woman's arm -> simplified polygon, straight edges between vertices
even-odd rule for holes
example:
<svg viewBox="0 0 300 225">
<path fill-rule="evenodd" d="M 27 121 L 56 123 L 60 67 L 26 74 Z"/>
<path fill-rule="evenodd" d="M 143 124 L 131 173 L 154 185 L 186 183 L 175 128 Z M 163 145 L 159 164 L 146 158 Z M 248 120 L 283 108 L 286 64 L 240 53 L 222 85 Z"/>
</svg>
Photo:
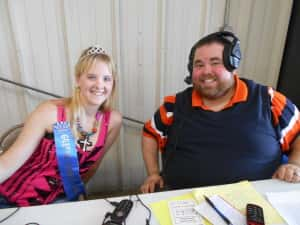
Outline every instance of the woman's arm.
<svg viewBox="0 0 300 225">
<path fill-rule="evenodd" d="M 111 113 L 107 136 L 103 150 L 104 150 L 105 154 L 107 154 L 106 153 L 117 138 L 119 134 L 122 123 L 122 117 L 120 113 L 116 111 L 112 111 Z M 89 170 L 82 178 L 85 183 L 89 181 L 91 178 L 96 172 L 103 158 L 102 156 L 98 161 L 95 162 L 95 163 Z"/>
<path fill-rule="evenodd" d="M 52 102 L 48 101 L 38 106 L 28 117 L 21 132 L 16 140 L 11 147 L 4 152 L 0 157 L 0 183 L 1 183 L 11 176 L 15 171 L 21 167 L 24 163 L 32 154 L 38 145 L 40 141 L 44 135 L 46 131 L 50 126 L 56 119 L 56 107 Z"/>
</svg>

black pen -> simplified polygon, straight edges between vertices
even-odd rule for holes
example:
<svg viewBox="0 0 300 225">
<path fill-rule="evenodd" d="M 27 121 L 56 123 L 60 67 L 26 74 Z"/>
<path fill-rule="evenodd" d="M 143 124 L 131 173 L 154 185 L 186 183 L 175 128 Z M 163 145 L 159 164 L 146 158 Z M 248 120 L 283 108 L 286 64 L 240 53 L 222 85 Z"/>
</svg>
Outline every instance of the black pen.
<svg viewBox="0 0 300 225">
<path fill-rule="evenodd" d="M 226 223 L 228 225 L 233 225 L 227 217 L 217 208 L 214 204 L 207 196 L 203 195 L 205 200 L 215 211 Z"/>
</svg>

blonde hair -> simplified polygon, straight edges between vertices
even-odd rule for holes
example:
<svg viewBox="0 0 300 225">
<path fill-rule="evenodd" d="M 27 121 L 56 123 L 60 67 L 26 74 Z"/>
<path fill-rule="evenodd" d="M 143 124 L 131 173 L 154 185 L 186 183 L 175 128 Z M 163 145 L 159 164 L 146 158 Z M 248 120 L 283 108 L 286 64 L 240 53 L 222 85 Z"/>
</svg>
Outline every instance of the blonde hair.
<svg viewBox="0 0 300 225">
<path fill-rule="evenodd" d="M 113 79 L 113 85 L 111 93 L 107 100 L 103 104 L 99 106 L 99 111 L 107 111 L 111 110 L 115 94 L 116 73 L 114 64 L 112 58 L 108 55 L 102 50 L 99 52 L 90 51 L 95 49 L 95 45 L 84 50 L 81 55 L 75 67 L 75 79 L 78 80 L 82 74 L 86 73 L 94 64 L 100 61 L 106 63 L 112 75 Z M 73 96 L 68 99 L 67 104 L 70 110 L 70 122 L 73 133 L 77 139 L 79 135 L 77 131 L 76 124 L 76 118 L 80 118 L 85 122 L 85 115 L 83 107 L 80 101 L 80 96 L 79 98 L 80 90 L 78 87 L 75 87 L 73 91 Z"/>
</svg>

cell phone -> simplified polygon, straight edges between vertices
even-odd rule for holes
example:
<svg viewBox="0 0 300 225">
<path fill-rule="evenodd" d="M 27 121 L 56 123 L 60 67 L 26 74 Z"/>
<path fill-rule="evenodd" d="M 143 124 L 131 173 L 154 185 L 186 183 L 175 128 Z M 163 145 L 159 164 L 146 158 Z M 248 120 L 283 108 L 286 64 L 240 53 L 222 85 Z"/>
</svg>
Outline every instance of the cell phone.
<svg viewBox="0 0 300 225">
<path fill-rule="evenodd" d="M 255 204 L 249 203 L 248 203 L 246 207 L 246 211 L 247 225 L 265 225 L 264 220 L 263 208 Z"/>
</svg>

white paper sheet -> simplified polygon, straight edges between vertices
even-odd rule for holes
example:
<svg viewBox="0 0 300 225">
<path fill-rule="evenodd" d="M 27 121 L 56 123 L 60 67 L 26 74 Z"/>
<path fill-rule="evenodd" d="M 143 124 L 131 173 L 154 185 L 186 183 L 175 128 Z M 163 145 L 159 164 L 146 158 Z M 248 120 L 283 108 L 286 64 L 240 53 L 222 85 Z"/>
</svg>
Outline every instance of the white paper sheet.
<svg viewBox="0 0 300 225">
<path fill-rule="evenodd" d="M 200 216 L 194 209 L 196 205 L 195 201 L 191 200 L 178 200 L 174 201 L 170 201 L 169 204 L 169 209 L 171 217 L 172 223 L 174 225 L 203 225 L 203 220 Z"/>
<path fill-rule="evenodd" d="M 299 225 L 300 223 L 300 191 L 290 191 L 288 192 L 272 192 L 266 193 L 267 198 L 268 200 L 271 204 L 278 212 L 289 225 Z"/>
<path fill-rule="evenodd" d="M 215 195 L 208 198 L 213 202 L 213 203 L 230 221 L 233 225 L 246 225 L 246 217 L 239 211 L 233 207 L 227 202 L 219 196 Z M 225 222 L 215 210 L 205 201 L 203 201 L 203 202 L 196 206 L 195 209 L 198 213 L 204 217 L 213 224 L 216 225 L 227 225 Z"/>
</svg>

